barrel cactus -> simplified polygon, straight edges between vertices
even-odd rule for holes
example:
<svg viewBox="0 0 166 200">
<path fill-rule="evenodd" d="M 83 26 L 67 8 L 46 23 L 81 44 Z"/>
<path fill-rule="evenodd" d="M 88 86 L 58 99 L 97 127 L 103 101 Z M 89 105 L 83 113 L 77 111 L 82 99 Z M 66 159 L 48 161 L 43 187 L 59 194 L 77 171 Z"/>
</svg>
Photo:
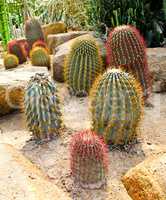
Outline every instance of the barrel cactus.
<svg viewBox="0 0 166 200">
<path fill-rule="evenodd" d="M 6 54 L 4 58 L 4 65 L 6 69 L 11 69 L 17 67 L 19 65 L 19 61 L 17 57 L 15 55 L 11 54 Z"/>
<path fill-rule="evenodd" d="M 27 124 L 29 129 L 33 134 L 34 138 L 38 141 L 46 141 L 51 139 L 55 136 L 60 133 L 60 129 L 62 125 L 61 114 L 59 106 L 59 99 L 57 95 L 57 90 L 55 84 L 49 80 L 47 76 L 43 74 L 37 74 L 31 78 L 25 91 L 24 104 L 24 108 L 27 121 Z"/>
<path fill-rule="evenodd" d="M 97 76 L 102 73 L 104 69 L 102 63 L 100 54 L 98 46 L 96 43 L 95 39 L 91 36 L 83 36 L 78 38 L 74 41 L 69 54 L 66 59 L 64 70 L 64 74 L 65 80 L 68 85 L 70 90 L 74 95 L 79 96 L 84 96 L 88 94 L 90 89 L 91 89 L 93 83 Z"/>
<path fill-rule="evenodd" d="M 33 44 L 38 40 L 40 40 L 44 41 L 44 35 L 40 24 L 38 20 L 34 18 L 30 19 L 28 19 L 25 24 L 25 33 L 27 40 L 29 44 L 30 49 L 31 49 Z"/>
<path fill-rule="evenodd" d="M 137 137 L 138 126 L 142 115 L 143 105 L 142 94 L 142 90 L 140 84 L 136 81 L 134 77 L 125 72 L 124 72 L 119 69 L 112 69 L 104 74 L 103 76 L 100 76 L 94 85 L 91 92 L 92 101 L 91 102 L 92 124 L 92 129 L 98 133 L 98 134 L 102 136 L 107 144 L 120 145 L 125 145 L 135 141 Z"/>
<path fill-rule="evenodd" d="M 47 50 L 42 47 L 36 47 L 32 49 L 30 53 L 30 58 L 32 65 L 37 66 L 48 66 L 46 67 L 50 68 L 50 56 Z"/>
<path fill-rule="evenodd" d="M 141 84 L 143 89 L 144 95 L 144 99 L 147 99 L 151 91 L 151 78 L 150 72 L 148 68 L 146 52 L 146 48 L 144 40 L 141 36 L 139 32 L 136 28 L 129 25 L 123 25 L 115 28 L 110 34 L 108 38 L 107 45 L 108 59 L 108 63 L 112 66 L 117 67 L 115 68 L 121 67 L 128 72 L 131 72 L 135 77 Z"/>
<path fill-rule="evenodd" d="M 25 62 L 26 62 L 27 58 L 27 54 L 25 48 L 25 46 L 18 41 L 17 40 L 13 40 L 9 42 L 7 46 L 8 52 L 9 54 L 13 54 L 18 57 L 19 61 L 19 64 L 21 64 Z"/>
<path fill-rule="evenodd" d="M 70 147 L 71 151 L 70 156 L 71 171 L 75 182 L 79 184 L 81 187 L 91 189 L 96 189 L 102 187 L 106 182 L 106 178 L 108 170 L 108 150 L 105 144 L 104 143 L 94 132 L 90 131 L 84 131 L 78 133 L 74 135 L 71 141 Z"/>
</svg>

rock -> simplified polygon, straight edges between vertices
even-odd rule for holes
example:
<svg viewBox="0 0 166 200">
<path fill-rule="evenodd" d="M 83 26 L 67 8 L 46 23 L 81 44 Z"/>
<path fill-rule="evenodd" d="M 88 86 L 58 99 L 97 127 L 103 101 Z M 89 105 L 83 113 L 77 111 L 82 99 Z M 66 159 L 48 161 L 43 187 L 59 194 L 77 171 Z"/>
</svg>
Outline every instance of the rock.
<svg viewBox="0 0 166 200">
<path fill-rule="evenodd" d="M 20 200 L 30 200 L 28 199 L 35 200 L 71 200 L 68 196 L 55 185 L 52 183 L 48 176 L 45 175 L 38 167 L 31 163 L 28 159 L 23 156 L 21 152 L 17 151 L 15 148 L 10 145 L 4 144 L 0 144 L 0 177 L 1 175 L 0 182 L 0 199 L 7 200 L 11 200 L 15 199 Z"/>
<path fill-rule="evenodd" d="M 78 37 L 68 41 L 63 44 L 59 46 L 55 49 L 55 55 L 53 57 L 53 63 L 51 72 L 52 74 L 52 78 L 57 81 L 60 82 L 64 82 L 63 70 L 64 66 L 64 62 L 66 57 L 69 53 L 71 48 L 72 43 L 78 38 L 82 37 L 84 36 L 80 36 Z M 105 60 L 106 54 L 104 44 L 100 39 L 96 38 L 96 40 L 101 50 L 101 57 L 102 55 L 104 66 L 105 64 Z"/>
<path fill-rule="evenodd" d="M 23 98 L 24 90 L 24 88 L 29 80 L 31 76 L 35 75 L 35 73 L 48 73 L 48 71 L 46 67 L 39 67 L 25 66 L 27 67 L 18 68 L 11 70 L 4 70 L 0 71 L 0 116 L 7 114 L 15 110 L 21 109 L 20 108 L 20 103 Z"/>
<path fill-rule="evenodd" d="M 166 198 L 166 178 L 165 174 L 166 170 L 166 153 L 161 153 L 156 156 L 148 158 L 148 159 L 134 168 L 131 169 L 122 179 L 122 181 L 126 189 L 133 200 L 165 200 Z"/>
<path fill-rule="evenodd" d="M 53 52 L 57 46 L 58 46 L 68 41 L 77 37 L 88 33 L 87 31 L 72 31 L 74 32 L 62 33 L 58 34 L 54 34 L 48 35 L 47 40 L 47 42 L 50 53 L 54 53 Z"/>
<path fill-rule="evenodd" d="M 44 35 L 45 39 L 47 40 L 48 35 L 50 34 L 54 34 L 63 33 L 67 31 L 67 29 L 66 25 L 62 22 L 54 22 L 56 23 L 52 23 L 45 25 L 43 25 L 42 28 Z"/>
<path fill-rule="evenodd" d="M 149 67 L 152 74 L 153 80 L 153 92 L 166 92 L 166 48 L 149 48 L 147 49 L 148 61 Z"/>
</svg>

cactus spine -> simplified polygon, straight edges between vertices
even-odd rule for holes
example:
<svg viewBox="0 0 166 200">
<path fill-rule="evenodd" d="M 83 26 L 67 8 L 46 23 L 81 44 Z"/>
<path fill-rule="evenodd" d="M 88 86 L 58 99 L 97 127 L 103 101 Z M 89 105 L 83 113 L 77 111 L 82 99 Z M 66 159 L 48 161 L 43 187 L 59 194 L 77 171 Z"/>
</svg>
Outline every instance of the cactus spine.
<svg viewBox="0 0 166 200">
<path fill-rule="evenodd" d="M 77 38 L 73 44 L 70 52 L 66 59 L 64 72 L 65 80 L 69 86 L 70 90 L 72 91 L 74 95 L 79 96 L 84 96 L 88 94 L 96 77 L 103 72 L 103 67 L 99 50 L 98 46 L 94 38 L 90 36 L 84 36 Z"/>
<path fill-rule="evenodd" d="M 56 87 L 53 82 L 49 81 L 48 77 L 43 74 L 37 74 L 33 77 L 32 77 L 25 92 L 25 95 L 24 106 L 27 122 L 28 127 L 30 131 L 32 131 L 33 135 L 36 140 L 48 140 L 52 139 L 54 135 L 58 134 L 61 127 L 62 122 L 61 118 L 61 114 L 59 106 L 59 99 L 57 95 L 57 92 Z"/>
<path fill-rule="evenodd" d="M 32 49 L 30 53 L 30 58 L 32 65 L 37 66 L 48 66 L 46 67 L 50 68 L 50 57 L 48 51 L 42 47 L 36 47 Z"/>
<path fill-rule="evenodd" d="M 146 49 L 144 40 L 141 36 L 138 30 L 134 27 L 127 25 L 122 25 L 124 26 L 119 26 L 114 29 L 110 34 L 108 38 L 107 46 L 108 58 L 108 63 L 112 66 L 117 67 L 115 68 L 121 67 L 128 72 L 131 72 L 135 77 L 141 84 L 143 89 L 144 95 L 144 99 L 147 99 L 151 91 L 151 78 L 147 62 Z"/>
<path fill-rule="evenodd" d="M 32 18 L 32 19 L 27 20 L 25 26 L 25 33 L 27 40 L 29 44 L 30 49 L 31 49 L 34 43 L 35 42 L 39 40 L 44 41 L 44 35 L 40 24 L 37 19 Z"/>
<path fill-rule="evenodd" d="M 12 54 L 6 54 L 4 58 L 4 65 L 6 69 L 9 69 L 14 68 L 18 66 L 19 62 L 18 58 L 14 55 Z"/>
<path fill-rule="evenodd" d="M 93 130 L 97 132 L 98 134 L 103 136 L 106 143 L 108 144 L 123 145 L 128 144 L 136 139 L 137 135 L 137 130 L 142 114 L 142 93 L 141 88 L 138 82 L 134 78 L 134 77 L 125 72 L 118 69 L 112 69 L 104 74 L 104 75 L 98 78 L 92 89 L 91 94 L 92 100 L 91 105 L 92 119 L 93 125 Z"/>
<path fill-rule="evenodd" d="M 71 161 L 70 159 L 71 167 L 72 174 L 76 183 L 78 183 L 84 188 L 94 189 L 102 187 L 106 182 L 106 177 L 108 170 L 108 150 L 106 146 L 103 142 L 94 132 L 88 131 L 85 131 L 78 133 L 73 136 L 70 146 L 71 146 Z"/>
<path fill-rule="evenodd" d="M 36 47 L 42 47 L 46 49 L 48 49 L 46 43 L 45 42 L 41 40 L 37 40 L 36 43 L 35 41 L 32 47 L 32 49 Z"/>
<path fill-rule="evenodd" d="M 8 47 L 6 48 L 8 48 L 8 52 L 9 54 L 13 54 L 18 57 L 19 61 L 19 64 L 21 64 L 25 62 L 26 62 L 27 58 L 27 54 L 25 48 L 25 46 L 18 41 L 17 40 L 13 40 L 8 43 Z"/>
</svg>

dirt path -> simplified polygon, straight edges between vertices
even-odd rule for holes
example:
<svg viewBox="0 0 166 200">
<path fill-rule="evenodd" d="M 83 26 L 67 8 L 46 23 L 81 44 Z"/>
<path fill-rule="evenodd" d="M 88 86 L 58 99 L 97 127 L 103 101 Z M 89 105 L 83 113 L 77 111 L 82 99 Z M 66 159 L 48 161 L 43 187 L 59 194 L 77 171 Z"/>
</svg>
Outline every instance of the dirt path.
<svg viewBox="0 0 166 200">
<path fill-rule="evenodd" d="M 111 151 L 109 154 L 110 162 L 109 178 L 107 187 L 102 190 L 92 191 L 87 191 L 76 188 L 73 189 L 73 185 L 71 180 L 69 168 L 69 154 L 68 145 L 71 135 L 77 131 L 87 128 L 90 128 L 90 114 L 88 110 L 89 103 L 88 98 L 80 99 L 69 96 L 65 86 L 59 84 L 58 86 L 62 102 L 65 128 L 61 137 L 49 143 L 38 146 L 32 141 L 30 141 L 30 134 L 26 129 L 24 114 L 14 114 L 0 119 L 0 141 L 11 144 L 22 151 L 30 160 L 42 168 L 52 179 L 55 183 L 65 191 L 70 192 L 74 199 L 81 200 L 131 200 L 127 194 L 120 180 L 122 176 L 127 170 L 141 162 L 148 156 L 163 150 L 166 151 L 165 147 L 166 143 L 166 95 L 155 94 L 152 99 L 153 108 L 146 108 L 143 122 L 140 128 L 141 135 L 139 139 L 140 143 L 133 146 L 129 152 L 122 152 L 118 150 Z"/>
</svg>

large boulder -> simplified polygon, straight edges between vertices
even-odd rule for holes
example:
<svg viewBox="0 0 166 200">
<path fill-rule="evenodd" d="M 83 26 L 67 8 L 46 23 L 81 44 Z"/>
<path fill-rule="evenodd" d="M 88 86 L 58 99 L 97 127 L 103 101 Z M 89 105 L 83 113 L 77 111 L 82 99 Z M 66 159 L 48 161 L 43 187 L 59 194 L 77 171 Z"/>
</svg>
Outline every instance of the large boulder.
<svg viewBox="0 0 166 200">
<path fill-rule="evenodd" d="M 134 200 L 165 200 L 166 198 L 166 178 L 165 174 L 166 170 L 166 153 L 164 153 L 153 157 L 151 157 L 146 160 L 145 161 L 134 168 L 131 169 L 122 179 L 122 181 L 128 193 L 131 197 Z"/>
<path fill-rule="evenodd" d="M 3 200 L 14 200 L 12 199 L 21 200 L 71 200 L 68 196 L 55 185 L 50 181 L 49 177 L 46 176 L 38 167 L 31 163 L 28 159 L 23 156 L 21 152 L 20 152 L 10 145 L 4 144 L 0 144 L 0 161 L 1 159 L 0 166 L 0 199 Z"/>
<path fill-rule="evenodd" d="M 84 35 L 88 33 L 87 31 L 74 31 L 72 32 L 64 33 L 54 34 L 48 35 L 47 40 L 48 47 L 51 54 L 54 53 L 55 48 L 60 45 L 66 42 L 79 36 Z"/>
<path fill-rule="evenodd" d="M 149 48 L 147 49 L 148 61 L 149 67 L 152 74 L 153 80 L 153 92 L 166 92 L 166 48 Z"/>
<path fill-rule="evenodd" d="M 37 67 L 28 66 L 24 67 L 18 68 L 11 70 L 1 70 L 0 73 L 0 116 L 7 114 L 15 110 L 16 110 L 20 109 L 20 105 L 23 98 L 24 90 L 25 87 L 31 76 L 35 75 L 35 73 L 44 73 L 48 74 L 48 71 L 46 67 Z"/>
<path fill-rule="evenodd" d="M 80 36 L 68 41 L 61 45 L 56 48 L 55 49 L 55 55 L 53 57 L 53 63 L 51 72 L 52 74 L 52 78 L 57 81 L 60 82 L 64 82 L 64 78 L 63 74 L 64 68 L 64 64 L 66 56 L 69 54 L 71 47 L 74 41 L 78 38 L 84 37 L 85 35 L 81 36 Z M 100 48 L 101 52 L 101 57 L 102 55 L 104 66 L 105 64 L 105 59 L 106 61 L 105 55 L 106 57 L 105 49 L 103 41 L 98 38 L 96 38 L 96 42 L 97 42 Z M 88 33 L 87 35 L 89 35 Z"/>
<path fill-rule="evenodd" d="M 66 25 L 62 22 L 57 22 L 48 24 L 42 26 L 42 28 L 44 35 L 46 41 L 49 34 L 54 34 L 63 33 L 67 31 L 67 29 Z"/>
</svg>

